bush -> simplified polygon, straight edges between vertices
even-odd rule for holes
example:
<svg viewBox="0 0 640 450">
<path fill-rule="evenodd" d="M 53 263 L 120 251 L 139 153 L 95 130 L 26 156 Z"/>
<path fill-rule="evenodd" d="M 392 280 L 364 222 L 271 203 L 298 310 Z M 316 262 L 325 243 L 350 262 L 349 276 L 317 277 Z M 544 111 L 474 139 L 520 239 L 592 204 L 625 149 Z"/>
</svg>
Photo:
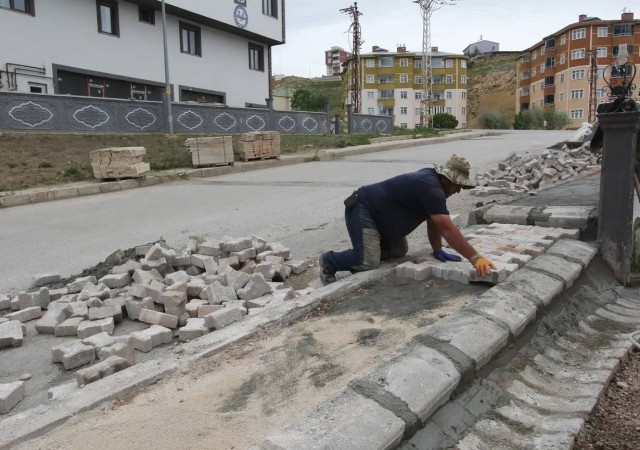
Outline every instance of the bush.
<svg viewBox="0 0 640 450">
<path fill-rule="evenodd" d="M 433 126 L 435 128 L 449 129 L 453 129 L 457 127 L 459 122 L 453 115 L 446 113 L 440 113 L 432 116 Z"/>
<path fill-rule="evenodd" d="M 490 113 L 485 113 L 479 116 L 480 127 L 486 129 L 507 129 L 511 128 L 508 115 L 504 113 L 500 113 L 488 112 Z"/>
<path fill-rule="evenodd" d="M 547 122 L 547 129 L 560 130 L 564 128 L 572 122 L 568 115 L 564 112 L 553 110 L 555 111 L 548 111 L 544 113 L 544 118 Z"/>
<path fill-rule="evenodd" d="M 74 166 L 71 166 L 64 169 L 61 174 L 64 179 L 75 181 L 79 181 L 84 179 L 84 175 L 80 169 Z"/>
<path fill-rule="evenodd" d="M 534 106 L 528 110 L 520 111 L 516 117 L 515 116 L 513 127 L 520 130 L 543 129 L 545 120 L 543 111 L 538 108 Z"/>
</svg>

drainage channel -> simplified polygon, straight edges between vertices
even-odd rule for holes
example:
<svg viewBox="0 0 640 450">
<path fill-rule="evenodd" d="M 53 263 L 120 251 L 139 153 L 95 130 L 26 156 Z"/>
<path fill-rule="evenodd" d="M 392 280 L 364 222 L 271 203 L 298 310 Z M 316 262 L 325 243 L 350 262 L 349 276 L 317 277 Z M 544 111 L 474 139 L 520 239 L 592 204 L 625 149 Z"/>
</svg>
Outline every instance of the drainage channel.
<svg viewBox="0 0 640 450">
<path fill-rule="evenodd" d="M 617 283 L 603 262 L 596 258 L 571 288 L 555 299 L 544 318 L 533 323 L 518 340 L 498 354 L 466 391 L 456 395 L 431 416 L 425 427 L 400 445 L 401 450 L 455 448 L 461 450 L 528 449 L 571 449 L 576 436 L 604 390 L 631 348 L 627 335 L 640 326 L 640 289 L 624 288 Z"/>
</svg>

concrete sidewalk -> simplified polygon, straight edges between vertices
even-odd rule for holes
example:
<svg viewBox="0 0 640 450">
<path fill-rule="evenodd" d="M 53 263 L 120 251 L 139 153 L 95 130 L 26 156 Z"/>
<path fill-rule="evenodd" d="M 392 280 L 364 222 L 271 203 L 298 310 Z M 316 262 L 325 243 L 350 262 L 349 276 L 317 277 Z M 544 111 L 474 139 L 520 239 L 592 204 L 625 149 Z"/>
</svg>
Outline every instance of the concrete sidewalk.
<svg viewBox="0 0 640 450">
<path fill-rule="evenodd" d="M 22 191 L 16 191 L 0 197 L 0 208 L 25 205 L 117 191 L 151 186 L 159 184 L 193 178 L 205 178 L 230 174 L 322 160 L 329 160 L 349 156 L 422 146 L 495 135 L 495 131 L 487 130 L 485 131 L 466 131 L 435 138 L 405 139 L 394 141 L 383 142 L 340 149 L 326 149 L 289 155 L 282 155 L 280 159 L 273 159 L 245 162 L 235 162 L 233 166 L 222 166 L 207 168 L 191 169 L 187 168 L 153 173 L 137 179 L 128 179 L 110 182 L 102 182 L 98 180 L 35 188 Z"/>
</svg>

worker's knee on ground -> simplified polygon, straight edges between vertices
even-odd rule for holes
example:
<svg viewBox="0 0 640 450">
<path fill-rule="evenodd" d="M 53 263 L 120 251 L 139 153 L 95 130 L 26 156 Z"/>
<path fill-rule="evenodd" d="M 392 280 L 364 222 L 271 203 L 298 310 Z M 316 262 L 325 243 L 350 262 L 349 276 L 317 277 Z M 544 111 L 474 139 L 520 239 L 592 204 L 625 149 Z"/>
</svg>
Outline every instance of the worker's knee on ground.
<svg viewBox="0 0 640 450">
<path fill-rule="evenodd" d="M 370 270 L 378 268 L 380 264 L 381 251 L 380 244 L 380 236 L 377 230 L 373 229 L 365 228 L 363 230 L 363 243 L 364 251 L 362 264 L 354 269 L 359 271 Z"/>
<path fill-rule="evenodd" d="M 389 254 L 391 258 L 397 258 L 405 256 L 408 252 L 408 244 L 407 239 L 403 237 L 403 238 L 396 240 L 390 243 Z"/>
</svg>

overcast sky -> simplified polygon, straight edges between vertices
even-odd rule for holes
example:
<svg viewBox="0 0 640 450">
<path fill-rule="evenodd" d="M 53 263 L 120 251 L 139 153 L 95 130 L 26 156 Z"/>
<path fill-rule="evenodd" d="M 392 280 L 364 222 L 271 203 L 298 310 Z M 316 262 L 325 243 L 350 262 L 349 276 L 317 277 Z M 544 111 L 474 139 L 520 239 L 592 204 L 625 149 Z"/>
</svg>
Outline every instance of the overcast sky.
<svg viewBox="0 0 640 450">
<path fill-rule="evenodd" d="M 433 13 L 431 24 L 431 43 L 443 52 L 461 53 L 466 46 L 481 38 L 500 43 L 500 50 L 522 50 L 533 45 L 546 36 L 578 20 L 580 13 L 609 20 L 620 19 L 620 15 L 625 7 L 634 12 L 636 19 L 640 18 L 640 11 L 631 9 L 635 1 L 627 0 L 457 0 L 454 5 L 444 5 Z M 338 10 L 354 5 L 352 0 L 286 0 L 286 33 L 287 43 L 273 48 L 273 73 L 311 77 L 326 75 L 323 52 L 335 45 L 351 51 L 350 16 Z M 377 45 L 393 52 L 398 44 L 405 44 L 408 51 L 420 52 L 422 48 L 422 20 L 419 6 L 411 0 L 358 0 L 358 9 L 363 14 L 360 18 L 363 43 L 361 52 L 370 52 L 372 46 Z"/>
</svg>

